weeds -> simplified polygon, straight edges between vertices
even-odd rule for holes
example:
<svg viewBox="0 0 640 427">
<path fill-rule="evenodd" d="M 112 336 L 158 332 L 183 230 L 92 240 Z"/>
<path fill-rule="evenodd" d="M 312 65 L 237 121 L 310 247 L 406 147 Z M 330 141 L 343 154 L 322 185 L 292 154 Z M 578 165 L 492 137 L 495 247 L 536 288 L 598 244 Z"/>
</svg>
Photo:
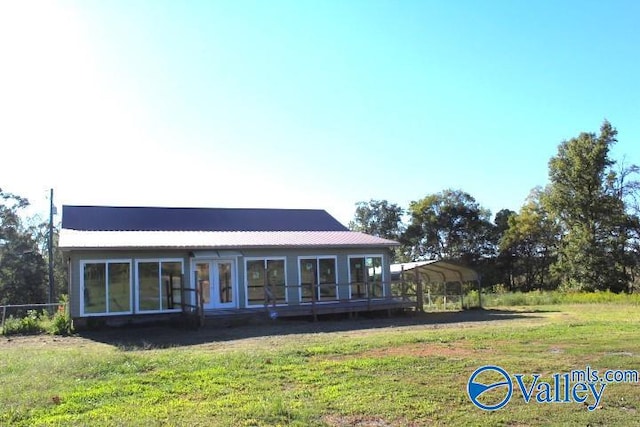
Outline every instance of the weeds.
<svg viewBox="0 0 640 427">
<path fill-rule="evenodd" d="M 640 294 L 629 294 L 621 293 L 619 294 L 608 291 L 598 292 L 574 292 L 552 291 L 533 291 L 529 292 L 504 292 L 482 293 L 482 307 L 512 306 L 554 305 L 563 304 L 593 304 L 612 303 L 640 305 Z M 465 297 L 465 308 L 477 308 L 479 304 L 478 290 L 472 290 Z"/>
<path fill-rule="evenodd" d="M 51 315 L 45 310 L 28 310 L 25 316 L 21 318 L 19 317 L 9 316 L 4 322 L 0 331 L 1 335 L 24 335 L 48 333 L 54 335 L 68 335 L 73 332 L 73 323 L 69 312 L 68 303 L 68 299 L 65 294 L 61 299 L 60 303 L 55 313 Z"/>
</svg>

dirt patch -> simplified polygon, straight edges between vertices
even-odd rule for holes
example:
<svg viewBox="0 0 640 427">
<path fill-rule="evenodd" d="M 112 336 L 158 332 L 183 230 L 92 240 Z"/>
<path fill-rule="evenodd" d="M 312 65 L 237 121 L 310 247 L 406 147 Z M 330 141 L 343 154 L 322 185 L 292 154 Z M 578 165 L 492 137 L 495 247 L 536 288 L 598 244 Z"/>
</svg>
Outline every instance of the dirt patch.
<svg viewBox="0 0 640 427">
<path fill-rule="evenodd" d="M 95 341 L 78 336 L 62 336 L 40 335 L 23 336 L 17 335 L 18 336 L 0 337 L 0 347 L 28 347 L 32 348 L 73 347 L 83 347 L 91 345 L 95 345 Z"/>
<path fill-rule="evenodd" d="M 334 427 L 401 427 L 399 426 L 414 427 L 419 425 L 416 423 L 410 423 L 406 420 L 400 420 L 388 421 L 378 417 L 359 415 L 328 415 L 323 417 L 323 421 L 328 425 Z"/>
</svg>

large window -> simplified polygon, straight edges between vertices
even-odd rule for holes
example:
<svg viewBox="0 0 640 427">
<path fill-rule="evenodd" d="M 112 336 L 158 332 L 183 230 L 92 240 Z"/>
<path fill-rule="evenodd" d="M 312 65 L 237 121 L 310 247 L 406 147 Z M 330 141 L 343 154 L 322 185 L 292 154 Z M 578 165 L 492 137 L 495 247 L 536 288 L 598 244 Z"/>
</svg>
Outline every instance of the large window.
<svg viewBox="0 0 640 427">
<path fill-rule="evenodd" d="M 338 296 L 337 293 L 337 282 L 336 261 L 336 257 L 305 257 L 299 259 L 299 264 L 300 290 L 301 302 L 324 301 L 336 300 Z"/>
<path fill-rule="evenodd" d="M 132 312 L 131 283 L 131 265 L 129 261 L 115 260 L 108 261 L 82 261 L 81 266 L 81 290 L 82 294 L 81 315 L 127 314 Z"/>
<path fill-rule="evenodd" d="M 349 257 L 350 291 L 350 296 L 352 299 L 379 298 L 384 296 L 383 274 L 382 263 L 382 256 L 353 256 Z"/>
<path fill-rule="evenodd" d="M 246 264 L 246 274 L 245 274 L 247 290 L 247 305 L 262 305 L 266 302 L 271 305 L 275 301 L 276 304 L 286 304 L 286 276 L 285 259 L 276 258 L 270 259 L 261 258 L 259 259 L 247 259 Z"/>
<path fill-rule="evenodd" d="M 139 260 L 137 263 L 137 278 L 136 285 L 138 300 L 138 310 L 142 312 L 147 311 L 165 311 L 179 308 L 180 301 L 183 267 L 181 260 Z"/>
</svg>

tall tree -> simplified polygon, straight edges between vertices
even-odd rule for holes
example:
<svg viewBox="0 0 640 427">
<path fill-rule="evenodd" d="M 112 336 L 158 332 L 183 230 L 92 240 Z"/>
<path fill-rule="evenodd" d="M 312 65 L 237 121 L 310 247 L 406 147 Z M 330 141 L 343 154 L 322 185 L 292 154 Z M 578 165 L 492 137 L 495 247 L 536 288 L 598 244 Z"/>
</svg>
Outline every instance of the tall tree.
<svg viewBox="0 0 640 427">
<path fill-rule="evenodd" d="M 550 215 L 541 201 L 545 194 L 544 190 L 538 187 L 532 191 L 519 213 L 509 217 L 508 226 L 500 241 L 500 258 L 509 259 L 510 274 L 509 281 L 510 288 L 528 291 L 535 289 L 547 289 L 556 287 L 557 283 L 553 281 L 549 273 L 551 264 L 555 261 L 560 230 L 557 223 Z"/>
<path fill-rule="evenodd" d="M 429 195 L 420 200 L 411 202 L 408 210 L 411 216 L 411 221 L 405 233 L 403 241 L 411 248 L 411 258 L 416 259 L 458 259 L 468 263 L 472 263 L 484 255 L 492 253 L 491 240 L 492 225 L 490 221 L 490 211 L 481 207 L 471 195 L 460 190 L 453 190 L 449 189 L 436 194 Z"/>
<path fill-rule="evenodd" d="M 395 240 L 399 239 L 402 232 L 402 218 L 404 211 L 400 206 L 394 203 L 390 203 L 386 200 L 372 200 L 366 202 L 362 201 L 357 203 L 354 218 L 349 224 L 349 228 L 354 231 L 359 231 L 368 234 L 388 239 Z"/>
<path fill-rule="evenodd" d="M 0 304 L 43 303 L 46 299 L 46 290 L 47 284 L 46 271 L 46 263 L 39 250 L 31 229 L 25 228 L 18 212 L 28 206 L 28 200 L 12 194 L 4 192 L 0 188 Z"/>
<path fill-rule="evenodd" d="M 496 213 L 494 220 L 494 224 L 495 226 L 493 231 L 495 241 L 499 242 L 501 238 L 508 229 L 509 227 L 509 219 L 517 213 L 509 209 L 502 209 Z"/>
<path fill-rule="evenodd" d="M 502 209 L 495 214 L 491 236 L 491 243 L 494 248 L 495 256 L 486 259 L 485 264 L 487 265 L 485 271 L 483 271 L 483 282 L 486 284 L 507 284 L 512 290 L 512 280 L 513 260 L 511 255 L 505 251 L 501 250 L 500 244 L 503 237 L 509 228 L 509 220 L 517 213 L 509 209 Z"/>
<path fill-rule="evenodd" d="M 617 130 L 606 120 L 600 128 L 600 134 L 584 133 L 560 144 L 557 155 L 549 161 L 550 186 L 545 201 L 548 210 L 558 218 L 562 233 L 558 257 L 553 269 L 565 285 L 586 290 L 607 289 L 620 292 L 626 288 L 629 279 L 626 268 L 628 261 L 625 251 L 629 237 L 629 226 L 631 219 L 626 210 L 625 202 L 616 186 L 619 178 L 614 169 L 616 162 L 609 157 L 610 148 L 616 141 Z"/>
<path fill-rule="evenodd" d="M 59 298 L 60 296 L 69 292 L 68 283 L 68 276 L 67 261 L 62 251 L 58 246 L 60 231 L 60 225 L 59 224 L 53 228 L 53 260 L 54 290 L 54 300 Z M 33 217 L 28 219 L 32 222 L 28 227 L 38 246 L 40 252 L 43 256 L 48 266 L 48 250 L 49 228 L 48 222 L 42 222 L 41 217 Z"/>
<path fill-rule="evenodd" d="M 356 209 L 353 220 L 349 224 L 349 229 L 396 241 L 400 240 L 404 227 L 403 220 L 404 210 L 397 204 L 388 202 L 387 200 L 372 200 L 365 202 L 363 201 L 356 203 Z M 401 262 L 408 261 L 405 255 L 403 248 L 394 248 L 390 250 L 390 256 L 394 262 Z"/>
</svg>

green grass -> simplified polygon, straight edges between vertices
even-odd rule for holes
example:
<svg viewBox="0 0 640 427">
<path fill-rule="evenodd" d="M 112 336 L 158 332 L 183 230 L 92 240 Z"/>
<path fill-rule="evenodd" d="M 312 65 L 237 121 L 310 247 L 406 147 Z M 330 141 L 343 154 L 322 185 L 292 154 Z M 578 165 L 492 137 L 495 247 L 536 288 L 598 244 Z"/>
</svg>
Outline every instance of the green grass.
<svg viewBox="0 0 640 427">
<path fill-rule="evenodd" d="M 597 369 L 640 369 L 640 308 L 634 304 L 590 304 L 523 307 L 503 313 L 505 320 L 478 322 L 430 324 L 426 322 L 403 326 L 369 329 L 356 328 L 362 320 L 353 320 L 354 331 L 304 333 L 209 342 L 165 348 L 109 344 L 76 337 L 18 338 L 0 341 L 0 425 L 34 426 L 45 425 L 227 425 L 231 426 L 312 425 L 607 425 L 634 425 L 640 415 L 640 384 L 609 384 L 599 408 L 591 413 L 581 404 L 525 404 L 516 395 L 504 409 L 487 413 L 472 406 L 465 392 L 470 373 L 483 364 L 498 364 L 511 373 L 539 373 L 549 380 L 551 373 L 583 368 L 587 365 Z M 199 333 L 175 330 L 176 335 Z M 236 327 L 238 333 L 250 326 Z"/>
<path fill-rule="evenodd" d="M 596 304 L 605 303 L 628 304 L 640 306 L 640 293 L 630 294 L 621 293 L 617 294 L 609 291 L 599 292 L 572 292 L 550 291 L 533 291 L 525 293 L 519 292 L 509 292 L 483 293 L 482 298 L 482 307 L 521 306 L 550 305 L 553 304 Z M 465 296 L 466 306 L 478 306 L 478 293 L 474 290 Z"/>
</svg>

